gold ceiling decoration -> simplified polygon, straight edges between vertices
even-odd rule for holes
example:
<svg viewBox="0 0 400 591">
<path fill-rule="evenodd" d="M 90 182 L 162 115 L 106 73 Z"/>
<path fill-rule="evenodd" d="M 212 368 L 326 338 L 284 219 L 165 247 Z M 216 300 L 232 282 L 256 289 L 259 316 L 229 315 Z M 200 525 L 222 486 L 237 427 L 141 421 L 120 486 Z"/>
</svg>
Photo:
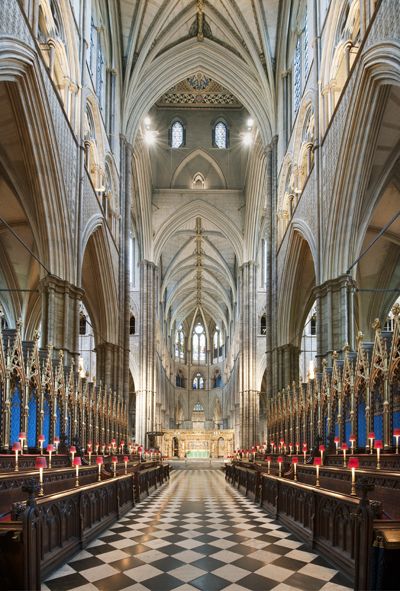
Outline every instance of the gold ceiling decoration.
<svg viewBox="0 0 400 591">
<path fill-rule="evenodd" d="M 166 92 L 155 104 L 159 107 L 174 107 L 178 106 L 182 108 L 222 108 L 220 107 L 242 109 L 242 105 L 238 100 L 231 92 L 201 71 L 197 71 L 191 76 L 180 82 Z"/>
</svg>

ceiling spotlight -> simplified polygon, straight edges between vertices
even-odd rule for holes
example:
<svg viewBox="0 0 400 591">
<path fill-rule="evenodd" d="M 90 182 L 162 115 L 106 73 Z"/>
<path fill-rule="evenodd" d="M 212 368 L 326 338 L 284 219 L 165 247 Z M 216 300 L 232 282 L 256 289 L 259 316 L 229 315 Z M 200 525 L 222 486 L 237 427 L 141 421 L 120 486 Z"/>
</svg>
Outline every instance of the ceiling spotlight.
<svg viewBox="0 0 400 591">
<path fill-rule="evenodd" d="M 253 140 L 252 135 L 250 132 L 245 132 L 242 137 L 242 141 L 245 146 L 249 146 L 251 145 Z"/>
<path fill-rule="evenodd" d="M 254 120 L 251 118 L 250 117 L 247 121 L 247 126 L 250 130 L 252 128 L 254 124 Z"/>
</svg>

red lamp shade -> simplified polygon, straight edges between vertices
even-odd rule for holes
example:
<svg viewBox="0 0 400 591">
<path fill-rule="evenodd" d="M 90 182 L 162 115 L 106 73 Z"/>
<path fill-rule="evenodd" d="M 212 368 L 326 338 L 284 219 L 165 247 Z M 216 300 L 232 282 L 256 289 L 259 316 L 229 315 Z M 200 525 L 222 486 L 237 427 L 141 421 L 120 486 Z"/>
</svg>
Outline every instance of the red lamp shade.
<svg viewBox="0 0 400 591">
<path fill-rule="evenodd" d="M 271 462 L 272 461 L 272 457 L 271 456 L 267 456 L 266 460 L 268 461 L 266 462 Z"/>
<path fill-rule="evenodd" d="M 124 440 L 121 440 L 120 443 L 121 447 L 122 446 L 125 444 Z"/>
<path fill-rule="evenodd" d="M 368 435 L 368 439 L 375 439 L 375 433 L 373 432 L 369 432 Z"/>
<path fill-rule="evenodd" d="M 96 462 L 98 465 L 102 465 L 104 463 L 103 456 L 97 456 L 96 458 Z"/>
<path fill-rule="evenodd" d="M 351 457 L 348 462 L 348 468 L 351 469 L 351 468 L 358 469 L 359 467 L 359 462 L 358 458 L 352 457 Z"/>
<path fill-rule="evenodd" d="M 283 460 L 282 456 L 278 456 L 278 460 L 277 458 L 278 463 L 283 463 Z"/>
<path fill-rule="evenodd" d="M 60 438 L 58 436 L 54 436 L 54 441 L 55 443 L 59 443 L 60 442 Z"/>
<path fill-rule="evenodd" d="M 343 443 L 341 447 L 342 449 L 343 450 L 348 450 L 348 447 L 347 443 Z"/>
<path fill-rule="evenodd" d="M 307 450 L 307 444 L 305 441 L 303 444 L 303 450 Z"/>
<path fill-rule="evenodd" d="M 313 463 L 316 467 L 317 465 L 320 466 L 321 464 L 321 458 L 319 457 L 315 457 Z"/>
<path fill-rule="evenodd" d="M 36 457 L 35 462 L 35 468 L 38 469 L 43 468 L 47 468 L 47 462 L 45 457 L 43 456 L 39 456 L 41 457 Z"/>
<path fill-rule="evenodd" d="M 118 458 L 115 456 L 113 456 L 111 460 L 113 462 L 111 463 L 116 463 L 118 462 Z"/>
<path fill-rule="evenodd" d="M 274 446 L 275 445 L 274 441 L 271 441 L 270 445 L 271 443 L 271 446 Z"/>
<path fill-rule="evenodd" d="M 70 446 L 70 450 L 69 448 L 70 453 L 76 453 L 76 446 Z"/>
<path fill-rule="evenodd" d="M 76 466 L 80 466 L 82 465 L 82 461 L 80 456 L 76 456 L 78 457 L 74 457 L 73 465 Z"/>
<path fill-rule="evenodd" d="M 297 464 L 298 462 L 298 457 L 294 456 L 292 458 L 292 464 Z"/>
<path fill-rule="evenodd" d="M 21 451 L 21 444 L 20 442 L 16 442 L 13 444 L 12 451 L 16 452 L 17 451 Z"/>
<path fill-rule="evenodd" d="M 92 444 L 90 441 L 87 445 L 87 447 L 88 451 L 92 451 Z"/>
<path fill-rule="evenodd" d="M 281 439 L 280 442 L 281 445 L 284 445 L 284 439 Z"/>
<path fill-rule="evenodd" d="M 26 432 L 20 432 L 18 438 L 21 439 L 26 439 Z"/>
<path fill-rule="evenodd" d="M 383 448 L 382 441 L 383 440 L 375 440 L 374 444 L 374 448 L 377 449 L 381 449 Z"/>
<path fill-rule="evenodd" d="M 129 461 L 129 457 L 128 456 L 124 456 L 123 460 L 124 462 L 128 462 Z"/>
<path fill-rule="evenodd" d="M 297 441 L 295 445 L 297 446 L 295 447 L 297 447 L 301 446 L 300 445 L 299 441 L 298 443 Z"/>
<path fill-rule="evenodd" d="M 354 435 L 350 435 L 349 439 L 351 443 L 353 441 L 355 442 L 356 440 L 356 436 Z"/>
<path fill-rule="evenodd" d="M 393 431 L 393 435 L 396 436 L 400 436 L 400 428 L 395 428 Z"/>
<path fill-rule="evenodd" d="M 256 447 L 253 446 L 252 448 L 252 452 L 255 452 L 256 451 Z"/>
<path fill-rule="evenodd" d="M 38 440 L 39 442 L 43 442 L 45 441 L 45 437 L 42 433 L 41 435 L 39 435 Z"/>
<path fill-rule="evenodd" d="M 47 453 L 48 452 L 52 452 L 56 450 L 55 449 L 53 444 L 48 444 L 46 448 Z"/>
<path fill-rule="evenodd" d="M 293 443 L 289 443 L 289 447 L 293 447 Z"/>
<path fill-rule="evenodd" d="M 114 437 L 111 441 L 111 444 L 115 445 L 116 441 L 116 440 Z"/>
<path fill-rule="evenodd" d="M 334 443 L 339 443 L 340 439 L 338 436 L 335 436 L 334 439 Z"/>
<path fill-rule="evenodd" d="M 326 450 L 325 445 L 320 445 L 319 447 L 319 451 L 321 452 L 325 452 Z"/>
</svg>

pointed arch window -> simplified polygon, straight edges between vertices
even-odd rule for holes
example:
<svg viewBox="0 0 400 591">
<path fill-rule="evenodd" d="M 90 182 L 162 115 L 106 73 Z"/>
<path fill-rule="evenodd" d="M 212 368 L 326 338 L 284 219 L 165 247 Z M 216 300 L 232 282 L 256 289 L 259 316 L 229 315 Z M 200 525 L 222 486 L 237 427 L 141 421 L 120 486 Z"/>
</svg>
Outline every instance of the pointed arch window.
<svg viewBox="0 0 400 591">
<path fill-rule="evenodd" d="M 192 385 L 193 389 L 204 389 L 204 379 L 201 373 L 199 371 L 194 377 Z"/>
<path fill-rule="evenodd" d="M 219 327 L 217 326 L 214 333 L 213 340 L 213 363 L 217 363 L 217 362 L 222 360 L 223 358 L 223 349 L 224 345 L 222 333 Z"/>
<path fill-rule="evenodd" d="M 193 332 L 192 339 L 192 358 L 193 362 L 202 363 L 206 362 L 206 338 L 203 325 L 199 322 L 195 327 Z"/>
<path fill-rule="evenodd" d="M 223 121 L 219 120 L 213 128 L 213 146 L 222 149 L 228 149 L 229 132 L 227 124 Z"/>
<path fill-rule="evenodd" d="M 176 331 L 175 344 L 175 358 L 183 360 L 184 358 L 184 339 L 185 339 L 183 330 L 182 326 L 179 326 L 178 330 Z"/>
<path fill-rule="evenodd" d="M 169 131 L 169 144 L 171 148 L 176 149 L 181 148 L 185 146 L 186 136 L 186 132 L 185 128 L 183 124 L 180 120 L 176 120 L 172 122 Z"/>
<path fill-rule="evenodd" d="M 130 318 L 129 333 L 130 335 L 134 335 L 136 331 L 135 320 L 135 316 L 133 315 L 132 314 Z"/>
</svg>

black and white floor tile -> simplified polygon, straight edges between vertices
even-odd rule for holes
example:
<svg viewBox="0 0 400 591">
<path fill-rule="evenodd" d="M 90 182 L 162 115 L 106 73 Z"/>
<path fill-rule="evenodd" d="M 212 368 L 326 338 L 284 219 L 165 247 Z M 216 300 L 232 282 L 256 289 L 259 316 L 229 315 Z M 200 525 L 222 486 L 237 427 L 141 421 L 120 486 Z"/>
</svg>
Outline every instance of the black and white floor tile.
<svg viewBox="0 0 400 591">
<path fill-rule="evenodd" d="M 52 574 L 42 585 L 42 591 L 169 591 L 173 589 L 181 591 L 265 591 L 269 590 L 280 591 L 300 590 L 315 591 L 350 591 L 349 582 L 317 554 L 309 550 L 288 531 L 252 502 L 244 497 L 227 484 L 221 471 L 207 469 L 173 471 L 170 483 L 145 500 L 60 569 Z"/>
</svg>

